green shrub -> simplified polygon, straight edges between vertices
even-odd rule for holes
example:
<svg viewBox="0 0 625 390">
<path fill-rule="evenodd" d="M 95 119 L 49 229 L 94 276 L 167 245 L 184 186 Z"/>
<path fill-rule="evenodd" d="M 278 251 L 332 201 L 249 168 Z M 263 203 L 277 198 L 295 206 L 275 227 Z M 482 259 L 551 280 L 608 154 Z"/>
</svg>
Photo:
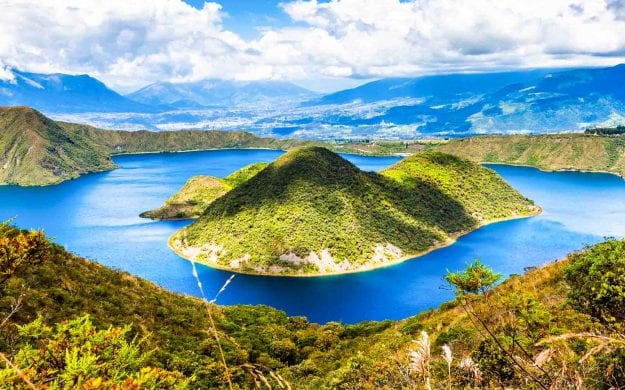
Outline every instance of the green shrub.
<svg viewBox="0 0 625 390">
<path fill-rule="evenodd" d="M 588 248 L 584 252 L 573 254 L 570 258 L 571 264 L 565 268 L 565 278 L 570 286 L 568 297 L 570 302 L 575 308 L 594 317 L 603 323 L 623 330 L 625 321 L 625 241 L 611 239 L 603 243 Z"/>
</svg>

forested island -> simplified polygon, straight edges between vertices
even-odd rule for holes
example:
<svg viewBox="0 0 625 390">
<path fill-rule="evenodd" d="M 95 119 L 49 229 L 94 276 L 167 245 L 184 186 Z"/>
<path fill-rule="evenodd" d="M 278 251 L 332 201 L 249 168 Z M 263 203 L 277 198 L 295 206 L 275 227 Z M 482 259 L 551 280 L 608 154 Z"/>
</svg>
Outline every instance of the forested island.
<svg viewBox="0 0 625 390">
<path fill-rule="evenodd" d="M 270 275 L 315 275 L 362 271 L 399 262 L 452 242 L 457 237 L 490 222 L 534 215 L 541 210 L 510 186 L 494 172 L 479 165 L 453 156 L 435 152 L 421 153 L 408 157 L 379 173 L 365 172 L 325 147 L 303 147 L 289 151 L 245 181 L 209 203 L 197 221 L 175 233 L 170 239 L 170 246 L 182 256 L 219 268 L 248 273 Z M 193 180 L 184 187 L 189 188 L 195 184 Z M 211 192 L 214 187 L 210 183 L 206 190 Z"/>
</svg>

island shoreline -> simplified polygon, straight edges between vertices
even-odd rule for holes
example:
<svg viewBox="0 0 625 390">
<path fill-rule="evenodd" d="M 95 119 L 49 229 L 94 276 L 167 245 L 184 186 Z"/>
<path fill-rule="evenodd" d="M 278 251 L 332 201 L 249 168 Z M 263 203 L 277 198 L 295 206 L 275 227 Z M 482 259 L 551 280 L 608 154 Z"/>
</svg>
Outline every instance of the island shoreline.
<svg viewBox="0 0 625 390">
<path fill-rule="evenodd" d="M 173 246 L 172 242 L 175 232 L 167 239 L 167 245 L 176 255 L 185 260 L 191 262 L 204 265 L 217 270 L 236 274 L 252 276 L 292 278 L 318 278 L 339 276 L 374 271 L 385 268 L 398 265 L 407 261 L 416 260 L 436 250 L 451 246 L 455 243 L 462 237 L 474 232 L 486 226 L 508 221 L 532 218 L 541 214 L 544 210 L 539 206 L 535 206 L 536 208 L 533 213 L 522 216 L 516 216 L 492 220 L 479 224 L 473 229 L 461 232 L 450 237 L 446 242 L 438 244 L 421 252 L 414 254 L 404 256 L 395 261 L 378 265 L 379 266 L 367 267 L 362 269 L 318 274 L 279 274 L 263 273 L 235 270 L 231 268 L 221 266 L 189 258 L 185 256 Z"/>
</svg>

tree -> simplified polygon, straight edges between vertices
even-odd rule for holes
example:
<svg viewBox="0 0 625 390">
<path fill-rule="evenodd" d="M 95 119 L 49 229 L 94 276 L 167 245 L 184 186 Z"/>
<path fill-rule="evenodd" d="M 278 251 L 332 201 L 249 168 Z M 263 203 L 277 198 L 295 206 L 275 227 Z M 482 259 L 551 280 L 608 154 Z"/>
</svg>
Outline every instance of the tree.
<svg viewBox="0 0 625 390">
<path fill-rule="evenodd" d="M 20 267 L 45 261 L 50 257 L 51 245 L 45 238 L 43 232 L 39 231 L 22 231 L 7 225 L 7 223 L 0 224 L 0 286 L 17 272 Z"/>
<path fill-rule="evenodd" d="M 568 294 L 569 302 L 578 310 L 588 314 L 605 324 L 619 331 L 625 330 L 625 241 L 611 240 L 588 248 L 584 252 L 570 255 L 570 264 L 565 269 L 565 278 L 570 287 Z"/>
<path fill-rule="evenodd" d="M 478 258 L 473 264 L 469 264 L 466 270 L 461 272 L 453 273 L 449 271 L 445 277 L 446 281 L 455 287 L 458 295 L 469 293 L 474 294 L 482 293 L 486 296 L 487 291 L 498 281 L 499 281 L 502 275 L 494 272 L 488 267 L 482 264 Z"/>
<path fill-rule="evenodd" d="M 187 387 L 192 379 L 186 378 L 179 372 L 174 372 L 144 366 L 149 354 L 142 351 L 142 341 L 127 337 L 131 327 L 110 327 L 105 330 L 96 330 L 88 315 L 69 321 L 65 321 L 53 327 L 47 326 L 40 317 L 31 323 L 18 327 L 20 336 L 27 341 L 15 354 L 12 361 L 5 361 L 5 368 L 0 367 L 0 382 L 12 388 L 24 387 L 27 380 L 37 387 L 62 388 L 141 388 L 182 389 Z"/>
</svg>

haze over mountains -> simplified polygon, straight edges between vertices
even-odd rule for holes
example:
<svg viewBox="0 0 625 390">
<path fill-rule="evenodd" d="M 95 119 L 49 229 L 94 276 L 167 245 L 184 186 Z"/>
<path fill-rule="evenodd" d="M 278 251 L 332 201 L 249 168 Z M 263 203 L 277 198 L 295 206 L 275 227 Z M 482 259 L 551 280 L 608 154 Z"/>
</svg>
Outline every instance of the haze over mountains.
<svg viewBox="0 0 625 390">
<path fill-rule="evenodd" d="M 353 138 L 405 139 L 428 136 L 455 137 L 478 133 L 513 133 L 573 131 L 600 125 L 609 126 L 625 123 L 625 65 L 615 67 L 562 70 L 546 69 L 495 73 L 436 75 L 411 78 L 390 78 L 371 82 L 355 88 L 325 95 L 315 93 L 289 82 L 277 81 L 249 81 L 205 80 L 187 83 L 158 82 L 123 97 L 91 76 L 49 75 L 12 71 L 14 79 L 0 81 L 0 105 L 29 105 L 58 119 L 82 122 L 115 129 L 140 128 L 155 130 L 200 129 L 247 130 L 260 135 L 323 139 Z"/>
<path fill-rule="evenodd" d="M 126 96 L 130 99 L 147 105 L 166 106 L 178 108 L 227 107 L 285 101 L 299 102 L 313 98 L 316 94 L 292 83 L 280 81 L 236 81 L 212 79 L 195 82 L 174 84 L 167 82 L 154 83 Z"/>
</svg>

